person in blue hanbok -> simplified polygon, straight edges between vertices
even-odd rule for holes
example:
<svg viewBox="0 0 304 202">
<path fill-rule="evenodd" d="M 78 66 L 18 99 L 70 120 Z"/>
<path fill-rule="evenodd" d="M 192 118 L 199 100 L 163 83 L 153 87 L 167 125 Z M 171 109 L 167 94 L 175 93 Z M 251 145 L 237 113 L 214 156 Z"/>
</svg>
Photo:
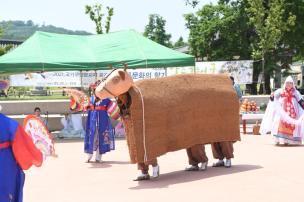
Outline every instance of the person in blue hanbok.
<svg viewBox="0 0 304 202">
<path fill-rule="evenodd" d="M 88 114 L 86 126 L 86 130 L 84 146 L 85 151 L 88 155 L 87 162 L 90 162 L 93 156 L 93 152 L 96 151 L 96 155 L 95 162 L 101 162 L 102 154 L 109 152 L 115 149 L 115 140 L 114 131 L 112 127 L 111 121 L 107 112 L 108 106 L 113 102 L 109 99 L 105 99 L 101 100 L 96 97 L 94 93 L 97 84 L 91 85 L 91 87 L 93 94 L 90 99 L 90 103 L 87 109 L 88 110 Z"/>
<path fill-rule="evenodd" d="M 0 113 L 0 202 L 23 202 L 23 188 L 25 179 L 25 175 L 23 171 L 29 169 L 32 165 L 39 166 L 42 164 L 43 159 L 43 155 L 35 146 L 33 142 L 31 137 L 25 133 L 24 129 L 18 124 L 18 122 Z"/>
</svg>

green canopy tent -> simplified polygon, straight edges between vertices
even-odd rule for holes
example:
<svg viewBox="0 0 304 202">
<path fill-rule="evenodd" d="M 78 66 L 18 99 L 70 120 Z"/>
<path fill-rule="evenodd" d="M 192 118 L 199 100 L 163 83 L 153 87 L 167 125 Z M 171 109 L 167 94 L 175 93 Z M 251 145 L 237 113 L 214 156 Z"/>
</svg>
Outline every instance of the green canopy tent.
<svg viewBox="0 0 304 202">
<path fill-rule="evenodd" d="M 122 31 L 99 35 L 93 35 L 83 36 L 58 34 L 43 32 L 37 32 L 16 49 L 0 57 L 0 74 L 12 74 L 28 72 L 55 71 L 82 70 L 98 70 L 109 69 L 109 66 L 122 67 L 124 63 L 130 68 L 144 68 L 167 67 L 194 66 L 195 60 L 193 56 L 178 52 L 158 44 L 144 37 L 140 34 L 132 30 Z"/>
</svg>

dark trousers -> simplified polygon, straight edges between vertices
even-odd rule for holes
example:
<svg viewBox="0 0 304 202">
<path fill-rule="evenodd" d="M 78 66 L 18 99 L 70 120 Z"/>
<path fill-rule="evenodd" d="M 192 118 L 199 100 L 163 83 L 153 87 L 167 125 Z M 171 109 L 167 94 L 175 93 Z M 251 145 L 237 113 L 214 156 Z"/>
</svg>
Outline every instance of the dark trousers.
<svg viewBox="0 0 304 202">
<path fill-rule="evenodd" d="M 216 160 L 217 159 L 223 160 L 224 158 L 229 159 L 234 157 L 233 152 L 233 143 L 231 142 L 216 142 L 211 144 L 213 156 Z"/>
<path fill-rule="evenodd" d="M 205 150 L 205 146 L 200 144 L 198 144 L 186 149 L 189 163 L 191 165 L 196 166 L 200 163 L 203 163 L 208 161 L 208 157 L 206 155 Z"/>
<path fill-rule="evenodd" d="M 145 162 L 141 162 L 137 164 L 138 166 L 138 170 L 141 170 L 143 174 L 148 174 L 149 169 L 149 165 L 152 165 L 154 167 L 158 165 L 157 160 L 158 159 L 153 159 L 149 161 L 144 163 Z"/>
</svg>

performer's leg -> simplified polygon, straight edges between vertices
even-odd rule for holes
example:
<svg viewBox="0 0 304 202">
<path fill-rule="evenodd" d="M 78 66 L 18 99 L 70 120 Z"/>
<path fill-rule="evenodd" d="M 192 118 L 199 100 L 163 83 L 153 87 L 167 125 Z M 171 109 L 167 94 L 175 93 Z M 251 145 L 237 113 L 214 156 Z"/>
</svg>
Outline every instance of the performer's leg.
<svg viewBox="0 0 304 202">
<path fill-rule="evenodd" d="M 86 162 L 89 163 L 91 160 L 93 156 L 93 154 L 87 153 L 87 158 Z"/>
<path fill-rule="evenodd" d="M 156 158 L 154 159 L 149 161 L 149 164 L 152 165 L 153 173 L 152 175 L 154 179 L 155 178 L 159 176 L 160 172 L 159 166 Z"/>
<path fill-rule="evenodd" d="M 224 157 L 221 146 L 221 143 L 219 142 L 215 142 L 217 143 L 212 143 L 211 145 L 213 156 L 215 159 L 219 159 L 215 164 L 214 162 L 213 167 L 217 167 L 224 166 L 224 160 L 223 162 Z"/>
<path fill-rule="evenodd" d="M 195 145 L 191 147 L 186 149 L 188 157 L 188 159 L 190 166 L 189 165 L 186 169 L 186 171 L 192 171 L 199 170 L 198 164 L 201 163 L 201 170 L 206 170 L 207 166 L 208 159 L 205 152 L 205 148 L 204 145 L 198 144 L 200 145 Z"/>
<path fill-rule="evenodd" d="M 96 145 L 96 150 L 95 161 L 96 163 L 100 163 L 102 159 L 102 155 L 99 143 L 97 144 Z"/>
<path fill-rule="evenodd" d="M 234 153 L 233 155 L 234 150 L 233 147 L 233 143 L 231 142 L 222 142 L 220 143 L 221 145 L 221 149 L 223 154 L 226 159 L 229 159 L 234 158 Z"/>
<path fill-rule="evenodd" d="M 205 145 L 201 145 L 201 147 L 199 147 L 200 157 L 201 158 L 200 161 L 201 163 L 200 170 L 205 171 L 207 168 L 208 162 L 208 158 L 205 151 Z"/>
<path fill-rule="evenodd" d="M 153 159 L 147 162 L 146 164 L 152 165 L 152 167 L 154 167 L 158 166 L 158 162 L 156 157 L 155 159 Z"/>
<path fill-rule="evenodd" d="M 208 157 L 206 156 L 205 149 L 205 145 L 199 144 L 197 145 L 193 145 L 195 146 L 191 147 L 192 155 L 194 158 L 197 164 L 200 163 L 201 163 L 201 165 L 200 170 L 204 170 L 203 171 L 207 169 Z"/>
<path fill-rule="evenodd" d="M 195 166 L 199 166 L 198 165 L 199 162 L 196 160 L 192 151 L 192 147 L 188 148 L 186 150 L 188 158 L 188 161 L 189 165 Z"/>
<path fill-rule="evenodd" d="M 234 151 L 233 147 L 233 143 L 231 142 L 223 142 L 219 143 L 221 144 L 221 149 L 223 154 L 226 159 L 225 163 L 225 167 L 229 168 L 230 166 L 231 168 L 231 158 L 235 157 L 234 156 L 233 151 Z"/>
<path fill-rule="evenodd" d="M 149 173 L 148 175 L 149 166 L 142 162 L 141 162 L 137 164 L 138 168 L 138 170 L 142 171 L 141 172 L 139 176 L 135 179 L 133 180 L 136 181 L 149 180 L 150 178 Z"/>
<path fill-rule="evenodd" d="M 149 168 L 149 166 L 142 162 L 140 163 L 138 163 L 138 170 L 140 170 L 142 174 L 148 174 Z"/>
<path fill-rule="evenodd" d="M 184 169 L 187 171 L 197 171 L 199 170 L 198 163 L 194 157 L 194 156 L 192 152 L 192 148 L 190 147 L 191 148 L 187 148 L 186 150 L 188 158 L 188 161 L 189 165 Z"/>
<path fill-rule="evenodd" d="M 91 160 L 93 156 L 94 151 L 96 150 L 96 161 L 97 159 L 97 153 L 99 152 L 98 135 L 96 131 L 93 137 L 92 133 L 85 138 L 89 138 L 88 139 L 84 141 L 87 142 L 87 148 L 85 148 L 87 152 L 91 152 L 86 154 L 88 155 L 87 158 L 87 162 L 89 163 Z M 94 140 L 93 142 L 89 142 L 92 140 Z"/>
<path fill-rule="evenodd" d="M 100 149 L 97 149 L 96 154 L 95 160 L 98 164 L 99 163 L 102 161 L 102 155 L 99 150 Z"/>
</svg>

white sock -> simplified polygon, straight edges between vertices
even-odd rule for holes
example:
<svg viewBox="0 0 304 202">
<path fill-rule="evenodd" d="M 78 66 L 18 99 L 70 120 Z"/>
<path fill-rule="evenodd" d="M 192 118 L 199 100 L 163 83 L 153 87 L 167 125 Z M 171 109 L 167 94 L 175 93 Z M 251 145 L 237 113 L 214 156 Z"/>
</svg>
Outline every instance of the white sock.
<svg viewBox="0 0 304 202">
<path fill-rule="evenodd" d="M 87 161 L 90 161 L 92 159 L 93 155 L 94 154 L 87 154 Z"/>
<path fill-rule="evenodd" d="M 102 154 L 98 153 L 100 152 L 98 151 L 97 150 L 95 160 L 97 161 L 101 161 L 102 157 Z"/>
<path fill-rule="evenodd" d="M 154 167 L 153 168 L 153 177 L 158 177 L 159 175 L 159 166 L 158 165 Z"/>
<path fill-rule="evenodd" d="M 202 170 L 206 170 L 207 169 L 208 161 L 204 162 L 202 162 L 201 165 L 200 169 Z"/>
</svg>

